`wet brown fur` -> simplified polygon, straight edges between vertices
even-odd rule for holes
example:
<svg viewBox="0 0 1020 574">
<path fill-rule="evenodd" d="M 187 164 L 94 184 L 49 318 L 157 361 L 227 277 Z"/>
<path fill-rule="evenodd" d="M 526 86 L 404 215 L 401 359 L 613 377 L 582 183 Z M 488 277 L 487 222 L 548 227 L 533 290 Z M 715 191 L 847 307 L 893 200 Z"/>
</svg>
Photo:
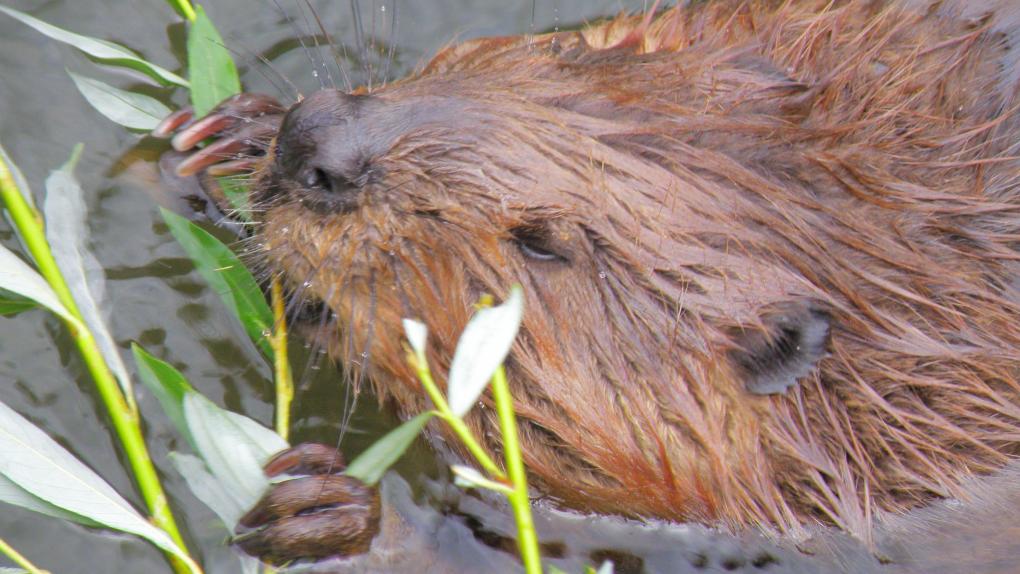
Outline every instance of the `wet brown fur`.
<svg viewBox="0 0 1020 574">
<path fill-rule="evenodd" d="M 371 92 L 382 103 L 424 116 L 371 161 L 379 178 L 365 187 L 352 214 L 308 209 L 295 185 L 281 180 L 270 155 L 255 178 L 265 210 L 258 237 L 271 264 L 282 271 L 298 296 L 324 300 L 336 318 L 323 330 L 333 352 L 355 369 L 365 368 L 379 393 L 410 415 L 427 406 L 405 359 L 401 317 L 419 318 L 429 326 L 429 357 L 435 373 L 444 374 L 459 335 L 481 293 L 503 295 L 517 281 L 527 294 L 523 328 L 508 363 L 528 468 L 538 490 L 567 508 L 796 532 L 806 522 L 832 523 L 868 540 L 875 514 L 911 509 L 936 497 L 960 496 L 962 479 L 1003 467 L 1020 450 L 1020 264 L 1020 208 L 1015 50 L 997 17 L 954 4 L 851 2 L 716 1 L 668 11 L 654 18 L 624 16 L 577 32 L 471 41 L 447 48 L 415 75 Z M 750 395 L 731 355 L 740 330 L 763 329 L 766 310 L 796 299 L 815 301 L 829 312 L 833 321 L 828 353 L 813 372 L 782 396 Z M 521 254 L 512 234 L 538 227 L 566 261 L 532 261 Z M 486 398 L 469 422 L 495 453 L 500 450 L 494 414 Z"/>
</svg>

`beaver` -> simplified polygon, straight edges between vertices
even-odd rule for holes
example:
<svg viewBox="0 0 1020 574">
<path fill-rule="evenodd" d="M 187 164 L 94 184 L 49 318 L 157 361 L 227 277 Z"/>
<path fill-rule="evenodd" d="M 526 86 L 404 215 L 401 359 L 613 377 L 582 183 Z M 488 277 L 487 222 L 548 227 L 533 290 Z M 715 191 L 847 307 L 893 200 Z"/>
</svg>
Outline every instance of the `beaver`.
<svg viewBox="0 0 1020 574">
<path fill-rule="evenodd" d="M 966 497 L 965 480 L 1004 468 L 1020 451 L 1020 220 L 1019 7 L 1007 0 L 907 0 L 890 3 L 861 0 L 718 0 L 608 19 L 577 31 L 472 40 L 447 47 L 409 78 L 370 89 L 321 90 L 285 110 L 270 97 L 241 95 L 177 133 L 174 146 L 185 151 L 212 134 L 222 138 L 180 164 L 180 174 L 250 170 L 254 249 L 313 313 L 311 335 L 406 417 L 429 407 L 405 356 L 401 318 L 417 318 L 429 327 L 428 359 L 441 383 L 459 335 L 481 295 L 505 296 L 513 283 L 522 285 L 526 301 L 520 333 L 506 362 L 529 477 L 537 491 L 557 506 L 586 512 L 764 530 L 797 537 L 811 524 L 833 525 L 869 543 L 878 517 L 906 512 L 938 499 Z M 485 395 L 466 420 L 492 453 L 500 453 L 498 425 Z M 467 459 L 457 440 L 437 423 L 428 433 L 451 459 Z M 254 547 L 259 554 L 286 558 L 289 543 L 267 534 Z M 256 525 L 301 512 L 295 509 L 257 513 Z M 275 465 L 322 468 L 288 452 Z M 169 119 L 160 132 L 179 129 L 187 114 Z M 322 505 L 317 486 L 301 502 Z"/>
</svg>

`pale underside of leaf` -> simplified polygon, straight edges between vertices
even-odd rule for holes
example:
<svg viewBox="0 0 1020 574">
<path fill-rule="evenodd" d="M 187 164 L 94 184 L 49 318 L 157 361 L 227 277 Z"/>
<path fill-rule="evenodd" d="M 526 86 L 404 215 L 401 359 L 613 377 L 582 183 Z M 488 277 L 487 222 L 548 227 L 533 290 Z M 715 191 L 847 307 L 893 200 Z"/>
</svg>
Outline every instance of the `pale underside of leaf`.
<svg viewBox="0 0 1020 574">
<path fill-rule="evenodd" d="M 71 513 L 79 515 L 113 529 L 142 536 L 158 546 L 180 557 L 186 562 L 191 562 L 187 556 L 165 533 L 148 522 L 140 515 L 111 487 L 101 478 L 31 423 L 5 404 L 0 403 L 0 474 L 29 494 Z"/>
<path fill-rule="evenodd" d="M 18 20 L 50 38 L 72 46 L 93 57 L 107 63 L 129 67 L 139 70 L 148 76 L 164 84 L 174 84 L 184 87 L 189 87 L 187 80 L 161 67 L 151 63 L 141 58 L 136 54 L 125 48 L 114 43 L 85 36 L 59 28 L 22 12 L 0 5 L 0 11 Z"/>
<path fill-rule="evenodd" d="M 264 444 L 256 445 L 252 439 L 253 426 L 258 424 L 242 416 L 223 410 L 204 397 L 196 393 L 187 393 L 183 402 L 185 419 L 200 455 L 211 473 L 216 479 L 227 486 L 232 505 L 242 508 L 249 508 L 256 503 L 270 484 L 261 467 L 271 454 L 286 447 L 281 438 L 275 446 L 267 448 Z M 269 453 L 269 448 L 281 447 Z"/>
<path fill-rule="evenodd" d="M 169 108 L 157 100 L 146 95 L 118 89 L 103 82 L 67 71 L 86 100 L 98 111 L 113 122 L 131 129 L 151 131 L 166 117 L 171 113 Z"/>
<path fill-rule="evenodd" d="M 80 327 L 81 323 L 69 312 L 59 300 L 56 294 L 42 276 L 12 252 L 0 244 L 0 288 L 33 300 L 46 307 L 71 323 Z"/>
<path fill-rule="evenodd" d="M 478 310 L 466 326 L 458 342 L 450 368 L 447 383 L 450 410 L 457 416 L 465 415 L 476 402 L 497 369 L 503 362 L 508 354 L 520 325 L 523 312 L 523 294 L 520 286 L 514 286 L 503 305 Z"/>
<path fill-rule="evenodd" d="M 22 488 L 0 473 L 0 501 L 15 505 L 45 515 L 93 527 L 100 526 L 97 522 L 75 513 L 71 512 L 38 498 Z"/>
<path fill-rule="evenodd" d="M 87 247 L 88 233 L 86 225 L 86 211 L 81 188 L 73 174 L 74 169 L 81 152 L 80 143 L 75 149 L 70 160 L 58 170 L 53 171 L 46 181 L 46 196 L 44 202 L 47 242 L 84 321 L 93 335 L 107 364 L 117 379 L 126 396 L 133 396 L 131 381 L 116 344 L 108 329 L 101 309 L 105 294 L 105 273 L 92 253 Z"/>
</svg>

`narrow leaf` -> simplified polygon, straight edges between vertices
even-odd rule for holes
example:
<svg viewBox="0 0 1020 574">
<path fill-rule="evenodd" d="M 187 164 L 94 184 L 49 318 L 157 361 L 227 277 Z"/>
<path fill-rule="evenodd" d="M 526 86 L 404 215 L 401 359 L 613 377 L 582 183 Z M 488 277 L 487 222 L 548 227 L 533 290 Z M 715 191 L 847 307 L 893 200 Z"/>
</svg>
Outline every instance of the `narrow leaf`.
<svg viewBox="0 0 1020 574">
<path fill-rule="evenodd" d="M 286 448 L 287 444 L 282 438 L 247 418 L 221 409 L 204 397 L 196 393 L 187 393 L 183 400 L 183 410 L 188 427 L 201 457 L 215 478 L 227 486 L 231 504 L 241 508 L 249 508 L 259 499 L 268 486 L 268 480 L 262 470 L 262 466 L 272 454 Z"/>
<path fill-rule="evenodd" d="M 403 454 L 415 440 L 428 421 L 435 415 L 435 411 L 426 411 L 407 421 L 380 439 L 351 462 L 347 467 L 344 474 L 354 477 L 371 486 L 377 483 L 385 473 Z"/>
<path fill-rule="evenodd" d="M 68 162 L 49 176 L 46 181 L 47 194 L 44 203 L 47 241 L 82 317 L 96 341 L 105 361 L 117 379 L 126 396 L 132 396 L 131 381 L 115 342 L 107 327 L 101 309 L 105 295 L 105 273 L 87 246 L 88 232 L 86 225 L 86 211 L 81 188 L 73 174 L 74 168 L 80 157 L 82 146 L 77 144 Z"/>
<path fill-rule="evenodd" d="M 602 563 L 598 570 L 596 574 L 614 574 L 614 564 L 611 560 L 607 560 Z"/>
<path fill-rule="evenodd" d="M 188 66 L 191 83 L 191 98 L 196 117 L 202 117 L 223 100 L 240 92 L 240 82 L 234 62 L 221 37 L 200 5 L 196 9 L 196 17 L 191 26 L 188 36 Z"/>
<path fill-rule="evenodd" d="M 471 467 L 459 465 L 452 465 L 451 468 L 455 476 L 455 484 L 463 488 L 482 488 L 499 492 L 508 495 L 513 494 L 513 489 L 509 486 L 505 484 L 491 480 L 485 477 L 477 470 Z"/>
<path fill-rule="evenodd" d="M 0 11 L 20 21 L 52 39 L 68 44 L 105 63 L 134 69 L 143 73 L 164 85 L 173 84 L 188 88 L 188 82 L 179 76 L 161 67 L 146 61 L 128 49 L 114 43 L 89 37 L 61 29 L 22 12 L 0 5 Z"/>
<path fill-rule="evenodd" d="M 83 327 L 81 323 L 65 308 L 47 282 L 39 274 L 12 252 L 0 244 L 0 288 L 5 290 L 31 299 L 51 310 L 79 328 Z"/>
<path fill-rule="evenodd" d="M 184 396 L 190 392 L 196 392 L 181 373 L 168 363 L 154 357 L 137 344 L 132 343 L 132 351 L 138 370 L 140 379 L 159 401 L 165 413 L 193 448 L 196 448 L 184 416 L 183 405 Z"/>
<path fill-rule="evenodd" d="M 138 535 L 179 557 L 197 572 L 193 562 L 165 533 L 145 520 L 108 484 L 30 422 L 4 404 L 0 402 L 0 474 L 29 494 L 71 513 L 79 515 L 113 529 Z"/>
<path fill-rule="evenodd" d="M 21 507 L 45 515 L 73 522 L 92 527 L 101 526 L 96 522 L 76 513 L 70 512 L 43 500 L 31 494 L 3 475 L 0 475 L 0 501 Z"/>
<path fill-rule="evenodd" d="M 228 485 L 219 481 L 209 472 L 208 468 L 200 458 L 187 454 L 171 452 L 169 458 L 180 475 L 184 477 L 191 492 L 220 518 L 227 530 L 231 531 L 248 509 L 238 505 L 231 494 Z"/>
<path fill-rule="evenodd" d="M 501 305 L 480 310 L 471 318 L 460 337 L 450 368 L 447 386 L 450 410 L 457 416 L 462 416 L 468 412 L 478 399 L 496 370 L 506 358 L 520 325 L 523 312 L 523 293 L 520 287 L 515 285 L 511 290 L 507 300 Z"/>
<path fill-rule="evenodd" d="M 127 91 L 116 88 L 98 80 L 81 76 L 68 71 L 68 73 L 82 94 L 95 109 L 114 122 L 131 129 L 151 131 L 171 112 L 169 108 L 157 100 L 146 95 Z"/>
<path fill-rule="evenodd" d="M 274 355 L 266 337 L 271 333 L 273 322 L 272 313 L 261 290 L 251 274 L 229 248 L 210 234 L 181 216 L 161 208 L 161 213 L 172 233 L 196 265 L 199 272 L 240 320 L 250 337 L 269 356 Z"/>
<path fill-rule="evenodd" d="M 428 331 L 426 325 L 418 321 L 410 319 L 403 319 L 403 325 L 406 337 L 417 359 L 422 365 L 426 362 L 425 354 Z"/>
<path fill-rule="evenodd" d="M 185 398 L 189 395 L 201 396 L 178 370 L 168 363 L 156 358 L 134 343 L 132 350 L 139 368 L 140 379 L 156 396 L 167 415 L 175 424 L 180 432 L 187 437 L 197 451 L 202 452 L 191 435 L 191 427 L 196 420 L 189 420 L 184 411 Z M 203 414 L 217 419 L 224 419 L 229 422 L 232 437 L 240 439 L 243 445 L 227 444 L 216 449 L 244 448 L 251 451 L 260 464 L 278 452 L 287 448 L 288 444 L 274 431 L 243 415 L 222 409 L 205 399 L 208 404 L 203 404 Z M 211 422 L 201 419 L 197 419 L 201 426 L 220 424 L 219 420 Z M 219 441 L 222 437 L 213 437 L 213 441 Z"/>
<path fill-rule="evenodd" d="M 35 207 L 34 199 L 27 181 L 18 167 L 10 157 L 1 144 L 0 147 L 0 162 L 7 166 L 11 174 L 16 187 L 30 207 Z"/>
<path fill-rule="evenodd" d="M 232 534 L 234 529 L 240 518 L 249 509 L 236 506 L 232 501 L 228 486 L 215 478 L 209 471 L 206 465 L 197 457 L 183 453 L 169 452 L 169 458 L 178 472 L 185 480 L 193 494 L 216 514 L 223 523 L 224 529 L 227 534 Z M 261 571 L 260 562 L 256 559 L 240 553 L 233 553 L 239 562 L 239 574 L 256 574 Z M 212 567 L 207 563 L 207 567 Z"/>
<path fill-rule="evenodd" d="M 37 308 L 39 305 L 32 300 L 18 296 L 3 289 L 0 289 L 0 315 L 5 316 L 12 316 L 25 311 Z"/>
</svg>

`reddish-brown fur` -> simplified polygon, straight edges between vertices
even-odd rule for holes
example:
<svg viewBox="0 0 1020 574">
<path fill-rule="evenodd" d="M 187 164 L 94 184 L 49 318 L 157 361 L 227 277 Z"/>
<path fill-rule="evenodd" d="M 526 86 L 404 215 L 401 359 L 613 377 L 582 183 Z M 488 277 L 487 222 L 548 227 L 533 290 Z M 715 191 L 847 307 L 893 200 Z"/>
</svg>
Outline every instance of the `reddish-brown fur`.
<svg viewBox="0 0 1020 574">
<path fill-rule="evenodd" d="M 1020 251 L 1017 68 L 1009 23 L 1020 20 L 1008 3 L 849 2 L 716 1 L 668 11 L 653 19 L 622 17 L 577 33 L 478 40 L 450 47 L 411 78 L 372 91 L 372 126 L 403 112 L 416 119 L 369 159 L 376 177 L 363 186 L 352 211 L 310 210 L 301 187 L 281 174 L 271 153 L 255 176 L 262 212 L 258 238 L 266 257 L 301 297 L 324 301 L 336 316 L 319 335 L 354 369 L 364 369 L 379 393 L 410 415 L 427 407 L 405 358 L 400 318 L 415 317 L 429 325 L 429 362 L 441 376 L 478 296 L 524 285 L 526 316 L 508 364 L 529 472 L 539 491 L 564 506 L 588 511 L 796 531 L 804 524 L 822 520 L 868 540 L 876 513 L 903 511 L 939 497 L 960 496 L 963 478 L 1003 467 L 1020 450 Z M 787 393 L 765 396 L 749 393 L 733 355 L 742 334 L 766 329 L 767 313 L 792 301 L 813 301 L 832 317 L 827 355 Z M 564 261 L 534 261 L 522 254 L 513 234 L 538 227 Z M 486 398 L 469 423 L 498 452 L 496 421 Z M 338 113 L 315 94 L 296 107 Z"/>
</svg>

